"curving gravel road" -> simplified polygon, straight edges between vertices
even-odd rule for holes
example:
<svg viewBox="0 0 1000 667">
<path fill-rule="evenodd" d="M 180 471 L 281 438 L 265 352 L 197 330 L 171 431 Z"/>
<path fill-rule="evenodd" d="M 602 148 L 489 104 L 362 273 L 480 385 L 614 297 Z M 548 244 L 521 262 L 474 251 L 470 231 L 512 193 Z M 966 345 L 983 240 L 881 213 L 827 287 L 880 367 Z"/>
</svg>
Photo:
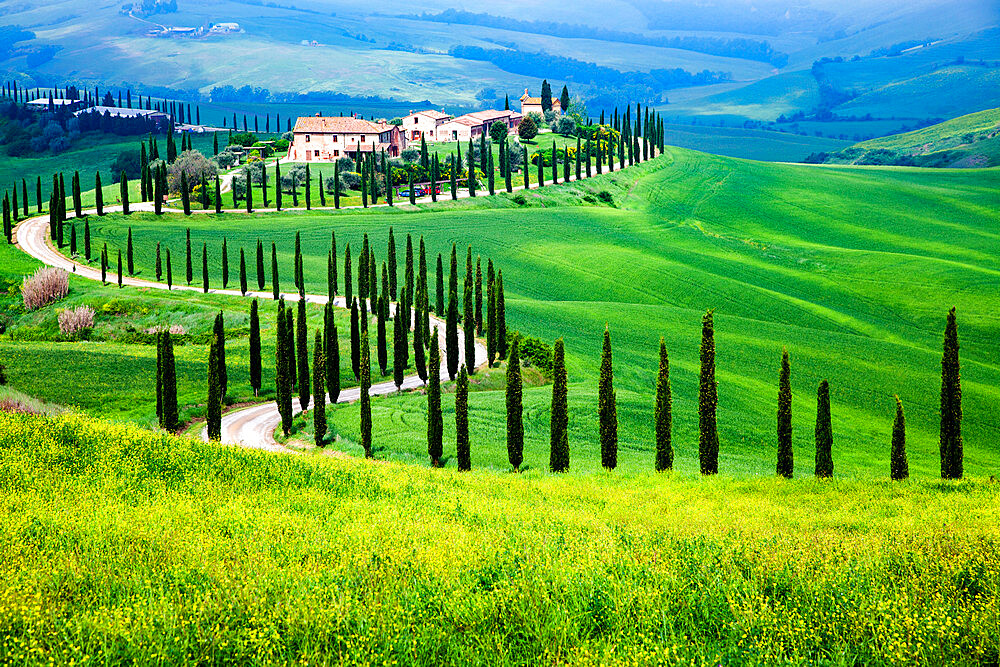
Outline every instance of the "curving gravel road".
<svg viewBox="0 0 1000 667">
<path fill-rule="evenodd" d="M 281 420 L 276 404 L 269 402 L 224 413 L 222 421 L 222 443 L 273 451 L 290 451 L 275 441 L 273 435 Z M 23 251 L 47 265 L 62 268 L 84 278 L 101 281 L 100 270 L 74 261 L 51 246 L 48 231 L 48 214 L 22 220 L 16 227 L 16 243 Z M 167 290 L 166 284 L 123 275 L 123 285 Z M 439 327 L 439 342 L 442 352 L 442 376 L 447 376 L 445 348 L 444 321 L 431 316 L 431 326 Z M 388 395 L 398 390 L 392 380 L 371 385 L 370 395 Z M 486 347 L 477 339 L 475 349 L 475 361 L 470 366 L 476 368 L 486 363 Z M 360 387 L 342 390 L 338 403 L 352 402 L 360 398 Z M 406 376 L 402 386 L 404 390 L 423 386 L 417 375 Z M 271 292 L 248 291 L 246 298 L 259 298 L 266 301 L 274 299 Z M 305 298 L 308 303 L 327 304 L 328 296 L 306 294 Z M 240 297 L 244 296 L 237 290 L 210 289 L 209 293 Z M 172 290 L 201 292 L 198 286 L 174 285 Z M 152 211 L 152 205 L 140 203 L 129 207 L 135 211 Z M 282 294 L 287 302 L 298 302 L 298 293 Z M 459 364 L 465 364 L 464 345 L 459 344 Z M 343 297 L 336 297 L 334 306 L 343 308 L 347 305 Z M 106 211 L 121 211 L 121 206 L 105 207 Z M 459 328 L 459 339 L 463 341 L 463 332 Z M 207 440 L 207 432 L 203 430 L 202 437 Z M 93 209 L 84 213 L 97 214 Z M 297 415 L 301 410 L 295 407 L 294 411 Z"/>
</svg>

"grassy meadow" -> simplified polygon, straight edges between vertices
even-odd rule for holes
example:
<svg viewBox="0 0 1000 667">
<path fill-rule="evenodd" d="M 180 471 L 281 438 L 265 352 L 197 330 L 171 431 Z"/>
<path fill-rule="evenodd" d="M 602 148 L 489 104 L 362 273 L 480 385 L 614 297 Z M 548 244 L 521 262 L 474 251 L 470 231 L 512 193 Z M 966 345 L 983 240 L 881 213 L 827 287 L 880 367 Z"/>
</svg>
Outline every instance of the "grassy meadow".
<svg viewBox="0 0 1000 667">
<path fill-rule="evenodd" d="M 47 418 L 0 414 L 0 572 L 0 664 L 267 664 L 297 662 L 315 664 L 992 664 L 997 660 L 1000 580 L 997 484 L 985 480 L 881 482 L 714 478 L 638 473 L 504 477 L 481 471 L 467 474 L 355 459 L 311 459 L 224 447 L 76 417 Z"/>
<path fill-rule="evenodd" d="M 401 264 L 406 234 L 426 238 L 431 273 L 437 254 L 472 245 L 474 255 L 492 258 L 505 275 L 508 327 L 547 340 L 565 338 L 570 382 L 570 438 L 575 470 L 597 470 L 596 382 L 602 331 L 609 324 L 614 348 L 621 466 L 630 472 L 652 466 L 652 404 L 658 339 L 663 336 L 671 353 L 677 467 L 686 473 L 697 469 L 697 375 L 701 315 L 715 308 L 722 468 L 734 474 L 773 475 L 777 373 L 782 347 L 791 353 L 797 475 L 811 474 L 816 385 L 824 378 L 831 382 L 837 475 L 851 477 L 885 477 L 894 394 L 899 394 L 907 409 L 911 469 L 918 475 L 936 475 L 941 335 L 947 309 L 957 306 L 962 347 L 966 470 L 976 476 L 997 472 L 999 424 L 993 408 L 1000 397 L 998 273 L 995 262 L 998 178 L 997 170 L 940 171 L 899 168 L 854 168 L 756 163 L 670 148 L 669 154 L 641 166 L 589 180 L 530 192 L 522 205 L 512 195 L 358 211 L 180 217 L 130 216 L 139 266 L 148 271 L 156 239 L 179 252 L 188 226 L 196 245 L 228 238 L 231 252 L 255 247 L 258 238 L 278 243 L 282 284 L 290 284 L 294 235 L 301 230 L 307 286 L 312 291 L 324 291 L 330 232 L 336 230 L 340 254 L 349 242 L 356 258 L 363 232 L 368 234 L 381 261 L 389 226 L 394 226 Z M 418 395 L 374 400 L 375 444 L 383 458 L 423 460 L 425 403 Z M 475 465 L 505 469 L 502 392 L 480 392 L 470 401 Z M 548 464 L 548 386 L 526 389 L 526 465 L 542 469 Z M 95 238 L 117 248 L 125 239 L 122 215 L 92 221 Z M 345 406 L 331 415 L 339 435 L 348 443 L 358 439 L 357 407 Z M 593 196 L 602 189 L 611 193 L 614 205 L 602 204 Z"/>
</svg>

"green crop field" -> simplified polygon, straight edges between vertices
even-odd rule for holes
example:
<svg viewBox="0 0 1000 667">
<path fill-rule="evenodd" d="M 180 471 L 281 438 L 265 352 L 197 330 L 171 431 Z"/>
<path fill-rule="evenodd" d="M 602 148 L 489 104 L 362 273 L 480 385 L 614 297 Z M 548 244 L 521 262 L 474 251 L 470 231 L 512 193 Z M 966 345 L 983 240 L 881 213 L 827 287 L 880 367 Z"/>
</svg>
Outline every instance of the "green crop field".
<svg viewBox="0 0 1000 667">
<path fill-rule="evenodd" d="M 188 225 L 195 243 L 220 244 L 223 234 L 233 249 L 254 247 L 258 238 L 278 244 L 283 282 L 290 281 L 294 233 L 301 230 L 308 289 L 323 291 L 331 230 L 357 253 L 362 233 L 368 233 L 378 258 L 383 259 L 390 224 L 401 248 L 407 233 L 426 239 L 432 273 L 436 254 L 467 247 L 504 270 L 509 327 L 546 340 L 565 338 L 569 370 L 573 467 L 582 470 L 597 469 L 596 382 L 601 333 L 607 322 L 613 335 L 622 467 L 636 471 L 652 465 L 652 400 L 657 341 L 664 336 L 672 357 L 677 465 L 684 472 L 697 466 L 697 370 L 701 315 L 709 308 L 716 312 L 723 470 L 743 474 L 773 474 L 776 382 L 782 346 L 791 352 L 798 474 L 810 473 L 816 385 L 825 378 L 831 382 L 838 476 L 885 476 L 894 393 L 907 405 L 911 467 L 921 475 L 937 471 L 937 408 L 942 334 L 947 309 L 957 306 L 962 347 L 967 470 L 972 474 L 994 474 L 1000 455 L 995 405 L 1000 397 L 1000 351 L 997 347 L 1000 275 L 995 264 L 1000 173 L 995 170 L 940 171 L 898 168 L 841 168 L 757 163 L 673 149 L 656 161 L 582 182 L 530 192 L 521 206 L 510 195 L 361 211 L 179 217 L 131 215 L 139 265 L 148 271 L 155 240 L 180 250 Z M 374 400 L 376 445 L 383 457 L 423 458 L 424 401 L 406 395 Z M 479 392 L 471 402 L 475 464 L 505 468 L 502 393 Z M 526 464 L 535 468 L 547 466 L 549 387 L 526 389 Z M 125 236 L 122 215 L 92 221 L 95 238 L 118 248 Z M 357 408 L 343 407 L 332 418 L 346 440 L 357 439 Z M 600 204 L 593 195 L 601 189 L 612 195 L 614 206 Z"/>
<path fill-rule="evenodd" d="M 547 476 L 464 473 L 350 459 L 310 459 L 222 447 L 74 417 L 53 419 L 0 414 L 0 603 L 0 653 L 5 664 L 237 663 L 384 664 L 991 664 L 998 654 L 1000 572 L 997 485 L 986 481 L 938 482 L 736 480 L 727 476 L 704 480 L 646 473 Z"/>
</svg>

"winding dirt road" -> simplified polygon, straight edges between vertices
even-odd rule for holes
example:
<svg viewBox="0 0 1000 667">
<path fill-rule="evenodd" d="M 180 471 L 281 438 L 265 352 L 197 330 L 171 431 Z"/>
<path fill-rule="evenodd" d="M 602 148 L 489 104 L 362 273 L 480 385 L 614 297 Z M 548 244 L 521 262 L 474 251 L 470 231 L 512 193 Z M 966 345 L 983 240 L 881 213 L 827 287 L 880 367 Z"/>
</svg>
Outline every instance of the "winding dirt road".
<svg viewBox="0 0 1000 667">
<path fill-rule="evenodd" d="M 276 442 L 273 435 L 281 420 L 276 404 L 270 402 L 228 412 L 222 416 L 222 443 L 273 451 L 290 451 Z M 48 214 L 23 220 L 16 227 L 16 243 L 23 251 L 47 265 L 62 268 L 76 275 L 96 281 L 101 281 L 100 269 L 74 262 L 50 245 L 48 230 Z M 123 275 L 123 285 L 164 290 L 168 289 L 166 284 Z M 445 348 L 444 322 L 432 316 L 431 325 L 439 328 L 439 342 L 442 352 L 442 376 L 447 376 Z M 387 395 L 398 391 L 392 380 L 371 385 L 370 396 Z M 341 392 L 337 403 L 352 402 L 360 398 L 360 387 L 352 387 Z M 478 339 L 475 348 L 475 361 L 469 366 L 476 368 L 486 363 L 486 349 Z M 405 378 L 402 389 L 407 390 L 423 386 L 418 376 L 412 375 Z M 325 304 L 330 300 L 326 295 L 308 295 L 304 296 L 308 303 Z M 271 292 L 248 291 L 245 298 L 274 299 Z M 209 293 L 238 297 L 243 296 L 238 290 L 209 289 Z M 175 285 L 171 288 L 176 291 L 202 291 L 198 286 Z M 152 211 L 152 204 L 141 203 L 130 206 L 133 211 Z M 298 293 L 282 294 L 287 302 L 298 302 Z M 465 364 L 464 345 L 459 344 L 459 365 Z M 334 301 L 335 307 L 346 308 L 345 297 L 338 297 Z M 105 207 L 107 211 L 121 211 L 121 206 Z M 459 328 L 459 341 L 464 340 L 463 333 Z M 96 214 L 96 210 L 88 210 L 86 214 Z M 202 437 L 207 440 L 207 432 L 203 431 Z M 295 406 L 295 415 L 302 411 Z M 293 405 L 297 406 L 298 401 L 293 399 Z"/>
</svg>

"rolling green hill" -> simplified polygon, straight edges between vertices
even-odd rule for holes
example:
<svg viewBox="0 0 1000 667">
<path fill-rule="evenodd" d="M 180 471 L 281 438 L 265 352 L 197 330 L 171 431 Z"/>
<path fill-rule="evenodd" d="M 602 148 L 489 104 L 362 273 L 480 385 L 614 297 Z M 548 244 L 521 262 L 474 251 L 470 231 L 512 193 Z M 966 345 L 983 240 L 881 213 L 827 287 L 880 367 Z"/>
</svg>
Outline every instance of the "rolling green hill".
<svg viewBox="0 0 1000 667">
<path fill-rule="evenodd" d="M 824 161 L 835 164 L 876 164 L 895 163 L 932 167 L 990 167 L 1000 165 L 1000 109 L 991 109 L 961 117 L 915 131 L 862 142 L 851 147 L 828 155 Z"/>
<path fill-rule="evenodd" d="M 912 470 L 931 475 L 937 468 L 937 391 L 942 333 L 946 309 L 957 305 L 962 341 L 967 470 L 978 475 L 994 472 L 1000 455 L 995 406 L 1000 385 L 998 273 L 996 269 L 998 172 L 993 170 L 954 171 L 815 167 L 749 162 L 671 148 L 668 155 L 635 168 L 580 183 L 531 191 L 522 207 L 509 195 L 410 208 L 258 215 L 196 216 L 188 220 L 140 214 L 130 216 L 140 266 L 149 267 L 155 240 L 179 249 L 188 225 L 195 243 L 219 244 L 225 234 L 232 249 L 254 246 L 260 236 L 283 248 L 283 282 L 291 279 L 290 254 L 295 233 L 301 230 L 308 288 L 323 291 L 330 231 L 355 248 L 366 231 L 381 258 L 389 225 L 401 243 L 406 234 L 425 237 L 431 257 L 456 243 L 492 260 L 504 270 L 509 326 L 549 341 L 565 337 L 570 378 L 571 434 L 575 469 L 598 468 L 595 405 L 601 331 L 608 322 L 614 343 L 622 467 L 631 471 L 652 466 L 651 405 L 657 341 L 664 335 L 672 357 L 678 466 L 683 472 L 696 469 L 697 364 L 701 314 L 716 310 L 723 468 L 735 473 L 773 474 L 776 379 L 782 346 L 792 355 L 798 473 L 810 472 L 816 386 L 823 377 L 831 381 L 838 476 L 884 476 L 894 393 L 907 404 Z M 374 400 L 378 456 L 424 461 L 424 401 L 417 395 Z M 504 469 L 503 394 L 481 391 L 472 402 L 475 465 Z M 544 468 L 547 461 L 549 388 L 526 390 L 527 465 Z M 92 221 L 95 238 L 118 248 L 126 231 L 120 215 Z M 347 449 L 357 437 L 357 408 L 344 407 L 332 416 Z M 616 205 L 589 204 L 583 196 L 607 189 Z"/>
<path fill-rule="evenodd" d="M 8 664 L 250 664 L 303 663 L 439 665 L 554 664 L 988 664 L 998 656 L 998 485 L 979 479 L 954 483 L 857 481 L 694 479 L 652 473 L 540 476 L 433 470 L 358 459 L 318 459 L 240 450 L 74 417 L 52 419 L 0 414 L 0 654 Z"/>
</svg>

